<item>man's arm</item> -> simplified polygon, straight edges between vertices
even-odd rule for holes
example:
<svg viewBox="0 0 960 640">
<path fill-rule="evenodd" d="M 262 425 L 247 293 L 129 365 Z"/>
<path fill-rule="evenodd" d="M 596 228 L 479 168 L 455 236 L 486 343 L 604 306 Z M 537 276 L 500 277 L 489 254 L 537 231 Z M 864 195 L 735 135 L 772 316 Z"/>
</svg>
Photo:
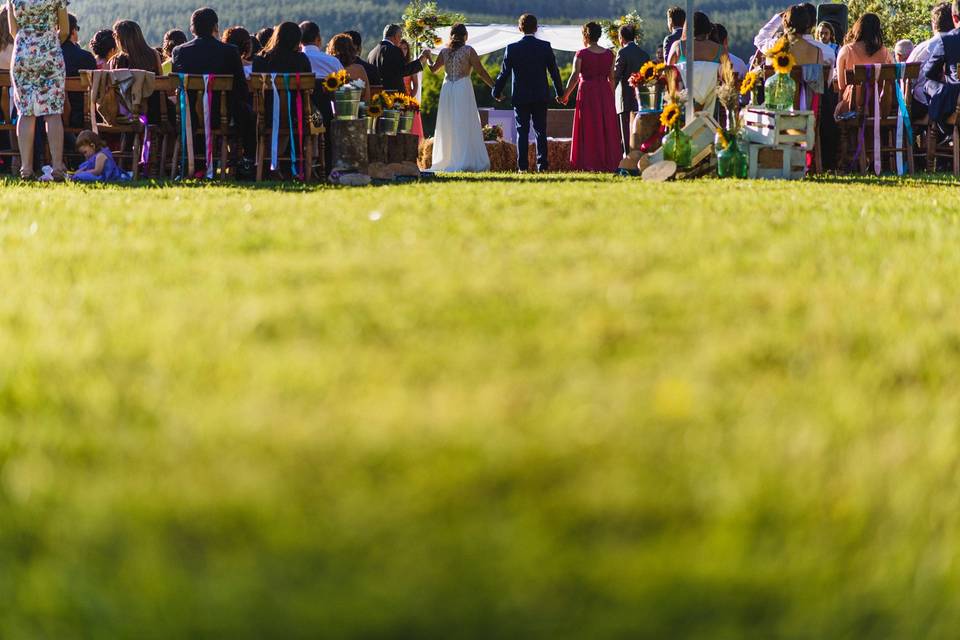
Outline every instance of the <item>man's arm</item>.
<svg viewBox="0 0 960 640">
<path fill-rule="evenodd" d="M 558 97 L 560 96 L 563 89 L 563 82 L 556 60 L 555 54 L 551 46 L 548 45 L 548 70 Z"/>
<path fill-rule="evenodd" d="M 928 60 L 924 64 L 921 71 L 921 77 L 939 83 L 944 81 L 947 63 L 945 51 L 942 38 L 937 37 L 934 41 L 930 48 Z"/>
<path fill-rule="evenodd" d="M 771 18 L 758 33 L 754 40 L 755 47 L 760 51 L 764 51 L 770 48 L 776 43 L 777 39 L 776 35 L 782 24 L 782 14 L 778 13 Z"/>
<path fill-rule="evenodd" d="M 614 71 L 614 81 L 618 84 L 625 80 L 624 76 L 626 75 L 627 66 L 627 62 L 624 50 L 622 47 L 617 53 L 613 73 Z"/>
<path fill-rule="evenodd" d="M 500 71 L 496 79 L 492 92 L 493 97 L 499 101 L 503 99 L 503 91 L 512 74 L 512 61 L 510 55 L 510 48 L 508 47 L 503 58 Z"/>
</svg>

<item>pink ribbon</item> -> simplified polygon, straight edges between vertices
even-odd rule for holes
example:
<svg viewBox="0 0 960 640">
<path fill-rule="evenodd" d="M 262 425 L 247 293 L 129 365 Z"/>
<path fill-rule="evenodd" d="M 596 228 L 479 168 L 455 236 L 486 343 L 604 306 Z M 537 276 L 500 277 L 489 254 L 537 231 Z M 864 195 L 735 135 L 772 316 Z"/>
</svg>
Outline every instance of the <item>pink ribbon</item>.
<svg viewBox="0 0 960 640">
<path fill-rule="evenodd" d="M 209 86 L 212 76 L 207 73 L 202 76 L 204 85 L 203 100 L 203 117 L 204 123 L 205 145 L 206 177 L 211 180 L 214 176 L 213 149 L 212 122 L 212 93 Z"/>
<path fill-rule="evenodd" d="M 874 100 L 874 167 L 876 175 L 880 176 L 882 167 L 881 156 L 881 127 L 880 100 L 881 88 L 879 82 L 880 70 L 881 64 L 873 64 Z"/>
</svg>

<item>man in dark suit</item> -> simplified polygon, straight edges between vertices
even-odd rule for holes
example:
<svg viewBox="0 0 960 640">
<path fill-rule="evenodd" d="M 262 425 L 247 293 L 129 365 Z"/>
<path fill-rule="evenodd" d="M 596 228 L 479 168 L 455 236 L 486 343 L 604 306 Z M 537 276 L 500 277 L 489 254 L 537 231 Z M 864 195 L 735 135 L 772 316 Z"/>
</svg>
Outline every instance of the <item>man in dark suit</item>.
<svg viewBox="0 0 960 640">
<path fill-rule="evenodd" d="M 371 64 L 366 60 L 362 58 L 362 38 L 359 32 L 350 30 L 345 32 L 351 39 L 355 47 L 358 54 L 355 63 L 361 65 L 364 69 L 367 75 L 370 85 L 375 86 L 381 86 L 382 82 L 379 71 L 376 66 Z"/>
<path fill-rule="evenodd" d="M 682 33 L 686 18 L 686 12 L 681 8 L 677 6 L 669 7 L 667 14 L 668 28 L 670 32 L 663 41 L 663 54 L 665 59 L 669 57 L 670 51 L 674 43 L 681 39 Z"/>
<path fill-rule="evenodd" d="M 218 16 L 212 8 L 201 8 L 194 12 L 191 18 L 191 29 L 194 39 L 175 48 L 172 53 L 172 72 L 195 75 L 205 74 L 230 75 L 234 76 L 234 88 L 231 93 L 230 114 L 241 135 L 243 145 L 244 159 L 239 170 L 240 175 L 249 176 L 254 163 L 256 144 L 255 119 L 248 101 L 248 86 L 239 51 L 235 46 L 220 42 Z M 194 113 L 190 113 L 194 123 L 199 122 Z M 219 102 L 214 99 L 215 111 Z M 194 103 L 191 99 L 191 110 Z"/>
<path fill-rule="evenodd" d="M 535 37 L 538 28 L 537 17 L 525 13 L 519 20 L 519 29 L 525 35 L 521 40 L 507 46 L 500 71 L 493 89 L 493 96 L 498 102 L 504 99 L 503 92 L 512 75 L 512 100 L 517 126 L 518 166 L 521 172 L 529 169 L 528 153 L 530 125 L 532 120 L 537 142 L 537 164 L 540 171 L 548 171 L 547 133 L 546 129 L 548 108 L 552 98 L 558 101 L 563 89 L 563 84 L 551 44 Z M 547 81 L 548 72 L 554 89 L 552 96 Z"/>
<path fill-rule="evenodd" d="M 637 72 L 650 58 L 649 54 L 636 43 L 636 27 L 632 25 L 624 25 L 619 30 L 619 39 L 621 47 L 617 55 L 615 64 L 616 92 L 616 101 L 617 109 L 620 119 L 622 145 L 624 156 L 628 155 L 630 151 L 630 124 L 631 113 L 638 110 L 638 105 L 635 92 L 629 83 L 630 76 Z"/>
<path fill-rule="evenodd" d="M 384 29 L 383 41 L 371 51 L 368 57 L 368 62 L 376 67 L 384 90 L 392 92 L 405 92 L 404 78 L 420 72 L 423 68 L 423 63 L 430 60 L 429 52 L 424 52 L 420 59 L 407 63 L 400 47 L 402 39 L 402 28 L 398 25 L 390 25 Z"/>
<path fill-rule="evenodd" d="M 921 71 L 921 79 L 926 80 L 925 91 L 929 98 L 929 108 L 928 115 L 931 122 L 937 122 L 943 131 L 949 131 L 949 126 L 946 122 L 947 118 L 955 112 L 960 94 L 960 80 L 957 68 L 960 63 L 960 27 L 948 32 L 939 34 L 931 46 L 929 56 Z M 952 0 L 952 20 L 955 27 L 960 26 L 960 0 Z"/>
<path fill-rule="evenodd" d="M 81 70 L 97 70 L 97 64 L 94 56 L 80 47 L 79 42 L 79 26 L 76 16 L 69 14 L 70 37 L 61 45 L 67 77 L 74 77 L 79 76 Z M 70 92 L 67 97 L 70 105 L 70 113 L 68 126 L 75 128 L 83 126 L 83 104 L 84 94 L 80 92 Z"/>
</svg>

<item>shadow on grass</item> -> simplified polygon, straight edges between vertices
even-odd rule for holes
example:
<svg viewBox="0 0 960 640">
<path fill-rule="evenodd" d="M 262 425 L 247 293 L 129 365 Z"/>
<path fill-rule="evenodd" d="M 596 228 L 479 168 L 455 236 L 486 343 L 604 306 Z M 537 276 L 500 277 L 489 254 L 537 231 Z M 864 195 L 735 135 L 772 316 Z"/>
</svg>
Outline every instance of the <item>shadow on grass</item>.
<svg viewBox="0 0 960 640">
<path fill-rule="evenodd" d="M 960 180 L 951 174 L 943 173 L 918 173 L 911 175 L 899 176 L 891 174 L 885 174 L 880 176 L 870 175 L 854 175 L 830 173 L 831 174 L 811 175 L 806 177 L 805 182 L 831 184 L 858 184 L 881 187 L 926 186 L 960 186 Z"/>
</svg>

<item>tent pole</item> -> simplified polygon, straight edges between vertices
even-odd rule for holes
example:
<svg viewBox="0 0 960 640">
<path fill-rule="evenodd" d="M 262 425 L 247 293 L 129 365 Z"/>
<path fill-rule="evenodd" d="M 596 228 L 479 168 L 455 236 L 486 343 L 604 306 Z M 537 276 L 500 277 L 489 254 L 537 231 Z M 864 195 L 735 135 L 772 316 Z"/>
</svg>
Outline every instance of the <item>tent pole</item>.
<svg viewBox="0 0 960 640">
<path fill-rule="evenodd" d="M 685 25 L 686 37 L 685 46 L 687 62 L 686 64 L 684 84 L 687 92 L 686 119 L 688 123 L 693 120 L 695 111 L 695 105 L 693 91 L 694 82 L 695 44 L 693 20 L 694 18 L 694 5 L 693 0 L 686 0 L 686 20 Z"/>
</svg>

